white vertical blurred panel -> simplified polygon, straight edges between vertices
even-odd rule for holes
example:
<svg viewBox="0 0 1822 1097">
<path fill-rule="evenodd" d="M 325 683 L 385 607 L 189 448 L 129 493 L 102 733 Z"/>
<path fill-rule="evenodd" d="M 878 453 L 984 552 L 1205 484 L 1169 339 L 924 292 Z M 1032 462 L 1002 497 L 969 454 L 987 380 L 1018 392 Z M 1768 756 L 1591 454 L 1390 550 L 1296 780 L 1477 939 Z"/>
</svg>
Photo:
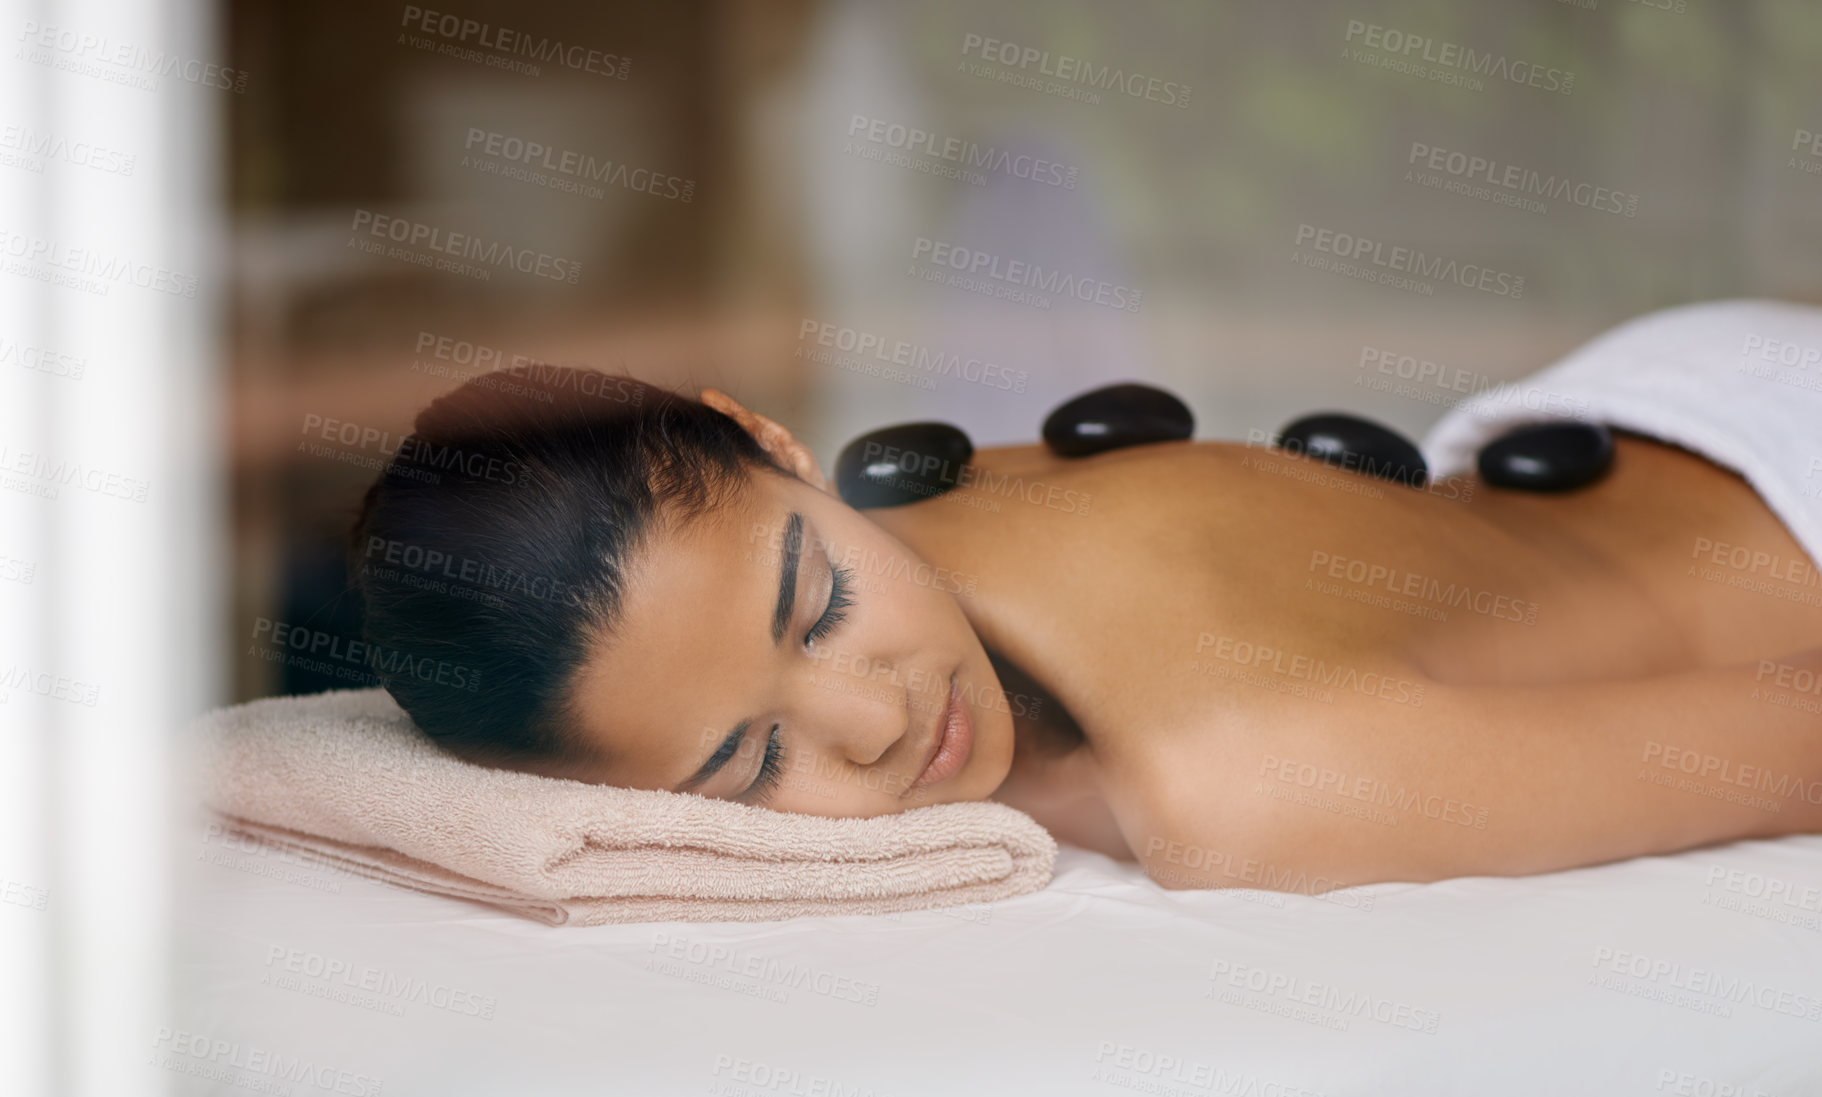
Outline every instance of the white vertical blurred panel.
<svg viewBox="0 0 1822 1097">
<path fill-rule="evenodd" d="M 51 1093 L 54 1020 L 53 921 L 61 913 L 61 896 L 50 893 L 53 855 L 48 846 L 50 735 L 46 714 L 31 694 L 0 685 L 0 883 L 14 899 L 0 904 L 0 1056 L 20 1093 Z M 0 346 L 7 361 L 0 378 L 0 450 L 0 536 L 0 559 L 13 564 L 14 579 L 0 582 L 0 664 L 10 680 L 21 661 L 40 653 L 46 626 L 47 503 L 16 490 L 11 468 L 18 453 L 39 450 L 47 398 L 41 380 L 18 366 L 18 348 L 44 346 L 44 286 L 8 272 L 0 272 Z M 44 123 L 46 72 L 12 58 L 18 31 L 33 9 L 29 4 L 8 0 L 0 5 L 0 24 L 6 41 L 0 56 L 0 132 L 19 132 Z M 41 175 L 7 164 L 0 173 L 0 252 L 7 252 L 44 219 L 45 181 Z"/>
<path fill-rule="evenodd" d="M 0 11 L 0 315 L 0 671 L 0 886 L 43 903 L 0 902 L 0 961 L 6 973 L 0 1043 L 7 1092 L 121 1096 L 183 1090 L 179 1076 L 151 1065 L 156 1034 L 174 1023 L 167 987 L 174 809 L 173 766 L 181 728 L 220 697 L 218 628 L 220 470 L 216 358 L 219 315 L 217 130 L 231 90 L 218 86 L 225 61 L 209 12 L 199 1 L 5 3 Z M 30 582 L 7 578 L 8 560 L 30 565 Z"/>
</svg>

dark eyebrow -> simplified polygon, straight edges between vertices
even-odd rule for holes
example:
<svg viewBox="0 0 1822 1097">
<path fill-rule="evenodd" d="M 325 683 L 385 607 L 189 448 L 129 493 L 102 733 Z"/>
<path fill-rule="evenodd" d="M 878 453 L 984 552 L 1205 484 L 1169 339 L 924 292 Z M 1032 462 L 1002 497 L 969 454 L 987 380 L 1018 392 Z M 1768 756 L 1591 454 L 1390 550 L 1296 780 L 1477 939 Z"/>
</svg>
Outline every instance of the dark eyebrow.
<svg viewBox="0 0 1822 1097">
<path fill-rule="evenodd" d="M 793 614 L 802 549 L 804 520 L 801 513 L 793 511 L 789 516 L 784 537 L 778 593 L 771 629 L 775 645 L 781 642 Z M 672 791 L 682 792 L 700 786 L 720 771 L 734 756 L 752 722 L 750 718 L 740 722 L 696 772 Z"/>
<path fill-rule="evenodd" d="M 772 622 L 772 633 L 775 645 L 781 642 L 792 615 L 803 540 L 803 516 L 797 512 L 792 512 L 789 517 L 784 537 L 778 595 Z"/>
</svg>

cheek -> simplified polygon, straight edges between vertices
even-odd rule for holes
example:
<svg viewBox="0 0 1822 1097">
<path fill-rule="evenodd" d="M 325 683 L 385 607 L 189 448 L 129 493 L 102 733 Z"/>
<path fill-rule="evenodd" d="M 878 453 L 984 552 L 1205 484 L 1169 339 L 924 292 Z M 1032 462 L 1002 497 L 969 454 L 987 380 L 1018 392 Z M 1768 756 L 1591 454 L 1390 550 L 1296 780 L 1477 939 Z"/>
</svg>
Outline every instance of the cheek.
<svg viewBox="0 0 1822 1097">
<path fill-rule="evenodd" d="M 891 558 L 891 567 L 879 569 L 884 573 L 869 578 L 882 607 L 891 612 L 898 628 L 913 628 L 927 641 L 939 641 L 943 634 L 952 633 L 960 622 L 965 624 L 956 596 L 957 584 L 953 576 L 921 561 L 900 547 Z"/>
</svg>

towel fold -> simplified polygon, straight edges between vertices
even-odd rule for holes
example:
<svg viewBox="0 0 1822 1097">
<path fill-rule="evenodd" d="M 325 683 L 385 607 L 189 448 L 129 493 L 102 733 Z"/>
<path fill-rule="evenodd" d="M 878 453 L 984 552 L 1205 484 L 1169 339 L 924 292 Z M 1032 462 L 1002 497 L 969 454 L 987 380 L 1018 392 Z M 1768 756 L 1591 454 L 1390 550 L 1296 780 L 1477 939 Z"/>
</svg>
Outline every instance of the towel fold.
<svg viewBox="0 0 1822 1097">
<path fill-rule="evenodd" d="M 204 739 L 203 799 L 232 826 L 315 860 L 398 885 L 484 902 L 554 925 L 658 921 L 767 921 L 806 915 L 882 913 L 993 901 L 1039 890 L 1051 879 L 1057 844 L 1032 818 L 1009 806 L 988 801 L 935 805 L 872 818 L 827 818 L 787 813 L 690 794 L 621 789 L 473 765 L 442 751 L 382 689 L 365 689 L 259 700 L 214 711 L 198 724 Z"/>
<path fill-rule="evenodd" d="M 1682 446 L 1742 475 L 1814 560 L 1822 561 L 1822 307 L 1772 300 L 1738 299 L 1678 306 L 1636 317 L 1600 335 L 1544 369 L 1461 402 L 1431 428 L 1422 446 L 1431 473 L 1438 477 L 1473 471 L 1480 448 L 1517 426 L 1537 421 L 1577 419 L 1623 428 Z"/>
</svg>

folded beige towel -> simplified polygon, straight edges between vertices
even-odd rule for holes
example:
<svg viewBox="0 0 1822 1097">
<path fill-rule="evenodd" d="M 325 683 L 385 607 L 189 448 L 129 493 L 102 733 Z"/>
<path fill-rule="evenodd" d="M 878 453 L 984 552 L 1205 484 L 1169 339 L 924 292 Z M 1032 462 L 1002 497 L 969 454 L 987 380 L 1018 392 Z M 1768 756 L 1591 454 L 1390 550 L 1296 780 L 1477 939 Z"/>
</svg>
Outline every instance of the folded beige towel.
<svg viewBox="0 0 1822 1097">
<path fill-rule="evenodd" d="M 203 799 L 237 828 L 347 870 L 416 889 L 490 903 L 555 925 L 658 921 L 767 921 L 803 915 L 881 913 L 989 901 L 1037 891 L 1050 882 L 1057 844 L 1032 818 L 1009 806 L 986 801 L 936 805 L 873 818 L 826 818 L 780 812 L 691 794 L 621 789 L 473 765 L 442 751 L 381 688 L 259 700 L 217 710 L 203 719 Z"/>
</svg>

